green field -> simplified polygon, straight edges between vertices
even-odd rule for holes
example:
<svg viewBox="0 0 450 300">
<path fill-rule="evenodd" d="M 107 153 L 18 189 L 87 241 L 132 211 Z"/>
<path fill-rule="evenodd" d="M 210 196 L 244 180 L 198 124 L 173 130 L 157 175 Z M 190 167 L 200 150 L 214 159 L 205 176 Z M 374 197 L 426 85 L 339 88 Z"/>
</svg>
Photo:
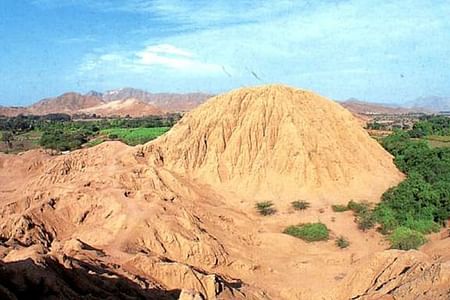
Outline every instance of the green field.
<svg viewBox="0 0 450 300">
<path fill-rule="evenodd" d="M 450 147 L 450 136 L 445 136 L 429 135 L 431 136 L 427 136 L 420 138 L 411 138 L 411 140 L 422 140 L 426 142 L 431 148 Z"/>
<path fill-rule="evenodd" d="M 442 136 L 430 135 L 432 136 L 427 136 L 424 138 L 429 144 L 432 148 L 441 147 L 450 147 L 450 136 Z"/>
<path fill-rule="evenodd" d="M 171 127 L 156 127 L 152 128 L 114 128 L 102 130 L 100 131 L 100 135 L 106 136 L 108 139 L 119 140 L 129 145 L 133 145 L 143 144 L 158 137 L 168 131 Z"/>
<path fill-rule="evenodd" d="M 17 135 L 15 135 L 12 141 L 12 148 L 8 148 L 6 144 L 2 139 L 2 133 L 0 130 L 0 152 L 17 153 L 28 150 L 32 149 L 39 148 L 39 141 L 41 137 L 42 132 L 36 130 Z"/>
</svg>

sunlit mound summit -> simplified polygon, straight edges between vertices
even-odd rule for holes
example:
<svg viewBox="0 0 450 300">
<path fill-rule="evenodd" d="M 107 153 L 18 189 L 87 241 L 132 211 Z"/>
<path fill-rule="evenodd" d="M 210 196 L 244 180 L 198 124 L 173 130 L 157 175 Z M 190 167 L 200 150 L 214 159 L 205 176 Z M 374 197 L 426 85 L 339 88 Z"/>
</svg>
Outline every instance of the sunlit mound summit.
<svg viewBox="0 0 450 300">
<path fill-rule="evenodd" d="M 339 105 L 312 92 L 297 89 L 282 85 L 267 85 L 258 87 L 239 89 L 213 98 L 189 113 L 166 135 L 153 144 L 160 147 L 161 159 L 165 167 L 211 185 L 232 191 L 242 195 L 264 198 L 282 198 L 288 201 L 300 197 L 328 198 L 332 201 L 346 201 L 353 198 L 375 200 L 389 187 L 399 182 L 403 176 L 393 164 L 391 156 L 374 140 L 369 136 L 350 113 Z"/>
</svg>

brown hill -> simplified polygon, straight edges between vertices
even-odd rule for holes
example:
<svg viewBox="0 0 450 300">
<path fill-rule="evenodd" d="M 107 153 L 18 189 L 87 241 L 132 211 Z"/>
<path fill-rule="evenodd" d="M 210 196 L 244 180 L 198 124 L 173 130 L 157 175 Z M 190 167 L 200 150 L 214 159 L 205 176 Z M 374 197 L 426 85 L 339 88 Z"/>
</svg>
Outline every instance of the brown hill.
<svg viewBox="0 0 450 300">
<path fill-rule="evenodd" d="M 433 258 L 446 246 L 435 246 L 429 256 L 415 256 L 416 265 L 400 259 L 392 269 L 390 265 L 398 254 L 376 256 L 388 247 L 383 237 L 375 231 L 363 232 L 358 229 L 350 212 L 334 213 L 324 199 L 315 198 L 317 185 L 332 186 L 329 182 L 336 174 L 339 181 L 349 183 L 336 188 L 342 193 L 347 187 L 350 196 L 357 181 L 362 192 L 367 191 L 367 199 L 379 192 L 372 186 L 387 186 L 401 180 L 401 174 L 392 167 L 392 159 L 364 133 L 350 114 L 337 105 L 312 93 L 281 86 L 270 86 L 240 90 L 217 97 L 185 116 L 182 122 L 163 137 L 143 146 L 129 147 L 119 142 L 112 142 L 58 156 L 35 150 L 18 155 L 0 155 L 0 292 L 6 295 L 79 298 L 88 295 L 92 298 L 124 298 L 165 299 L 282 299 L 346 299 L 376 295 L 389 295 L 392 291 L 379 286 L 400 287 L 399 294 L 411 287 L 400 278 L 423 283 L 419 290 L 425 291 L 432 282 L 412 271 L 423 266 L 430 272 L 441 269 L 433 278 L 440 286 L 433 289 L 433 296 L 442 294 L 450 281 L 444 260 L 437 263 Z M 292 197 L 296 188 L 286 184 L 286 192 L 280 178 L 289 180 L 289 174 L 297 178 L 300 189 L 309 188 L 311 207 L 300 214 L 285 206 L 286 198 L 274 199 L 280 212 L 270 217 L 262 217 L 256 214 L 253 207 L 258 198 L 247 193 L 253 188 L 247 177 L 255 179 L 258 186 L 268 182 L 271 175 L 274 182 L 271 186 Z M 333 240 L 317 243 L 308 243 L 281 233 L 286 226 L 318 220 L 327 225 L 333 237 L 343 234 L 352 242 L 347 250 L 337 249 Z M 360 282 L 361 270 L 366 270 L 367 278 Z M 361 174 L 362 180 L 353 178 L 357 169 Z M 358 161 L 365 152 L 368 162 Z M 327 199 L 335 199 L 335 191 L 331 191 Z M 329 147 L 334 147 L 334 156 L 330 158 Z M 352 151 L 356 158 L 348 157 L 347 151 Z M 374 156 L 380 166 L 375 165 L 370 156 Z M 309 176 L 320 176 L 315 183 Z M 306 129 L 318 135 L 314 139 Z M 238 184 L 232 190 L 229 182 Z M 344 146 L 337 138 L 349 143 Z M 347 166 L 354 163 L 365 167 Z M 227 168 L 216 169 L 221 164 Z"/>
<path fill-rule="evenodd" d="M 122 88 L 124 89 L 113 90 L 109 91 L 102 95 L 103 100 L 107 102 L 126 99 L 129 98 L 134 98 L 151 104 L 166 112 L 183 112 L 188 111 L 198 106 L 212 96 L 212 95 L 204 93 L 151 93 L 142 90 L 130 88 Z"/>
<path fill-rule="evenodd" d="M 50 98 L 44 99 L 30 106 L 27 110 L 29 114 L 42 115 L 53 113 L 61 113 L 74 114 L 79 110 L 88 108 L 104 104 L 101 98 L 94 96 L 87 96 L 76 93 L 66 93 L 54 98 Z"/>
<path fill-rule="evenodd" d="M 0 106 L 0 116 L 4 116 L 11 117 L 16 116 L 22 114 L 26 114 L 27 112 L 27 108 L 23 107 L 10 107 Z"/>
<path fill-rule="evenodd" d="M 156 93 L 149 97 L 148 102 L 156 106 L 165 111 L 170 112 L 184 112 L 189 111 L 195 108 L 204 102 L 208 99 L 214 95 L 202 93 L 189 93 L 185 94 L 167 93 Z"/>
<path fill-rule="evenodd" d="M 262 199 L 280 199 L 280 201 L 291 201 L 298 197 L 327 199 L 332 201 L 354 199 L 366 199 L 375 200 L 389 187 L 401 180 L 402 176 L 393 165 L 391 156 L 361 128 L 350 113 L 335 103 L 313 93 L 277 85 L 237 90 L 211 99 L 187 115 L 166 135 L 158 143 L 164 154 L 164 165 L 168 168 L 180 172 L 187 170 L 192 177 L 222 188 L 237 191 L 242 194 L 258 196 Z"/>
<path fill-rule="evenodd" d="M 99 115 L 105 117 L 117 116 L 121 116 L 140 117 L 150 115 L 162 115 L 164 111 L 162 111 L 153 105 L 144 102 L 133 98 L 128 98 L 130 99 L 112 101 L 107 103 L 83 109 L 76 111 L 79 113 L 94 114 Z"/>
</svg>

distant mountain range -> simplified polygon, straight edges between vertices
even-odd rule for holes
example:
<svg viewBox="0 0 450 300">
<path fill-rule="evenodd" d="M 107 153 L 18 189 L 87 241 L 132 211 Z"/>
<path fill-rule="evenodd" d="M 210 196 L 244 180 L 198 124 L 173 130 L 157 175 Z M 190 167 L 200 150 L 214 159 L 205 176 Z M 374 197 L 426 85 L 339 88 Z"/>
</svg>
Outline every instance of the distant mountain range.
<svg viewBox="0 0 450 300">
<path fill-rule="evenodd" d="M 30 115 L 43 115 L 53 113 L 64 113 L 72 115 L 77 114 L 94 114 L 102 116 L 126 116 L 137 117 L 147 115 L 158 115 L 166 113 L 179 112 L 187 111 L 199 105 L 213 95 L 202 93 L 188 93 L 184 94 L 172 93 L 150 93 L 142 90 L 130 88 L 123 88 L 102 93 L 93 91 L 83 94 L 73 92 L 65 93 L 57 97 L 43 99 L 27 107 L 8 107 L 0 106 L 0 115 L 13 116 L 21 114 Z"/>
<path fill-rule="evenodd" d="M 181 112 L 189 111 L 202 103 L 214 95 L 205 93 L 151 93 L 143 90 L 131 88 L 123 88 L 121 89 L 111 90 L 104 93 L 93 91 L 83 94 L 72 92 L 66 93 L 56 97 L 43 99 L 27 107 L 8 107 L 0 106 L 0 115 L 13 116 L 21 114 L 32 115 L 43 115 L 51 113 L 83 114 L 105 116 L 126 116 L 137 117 L 147 115 L 158 115 L 166 113 Z M 417 112 L 429 113 L 443 111 L 450 111 L 450 98 L 431 96 L 429 97 L 422 97 L 415 100 L 404 105 L 394 105 L 368 102 L 359 100 L 354 98 L 338 102 L 344 107 L 353 113 L 358 115 L 391 114 L 401 114 Z"/>
<path fill-rule="evenodd" d="M 409 108 L 392 105 L 387 104 L 373 103 L 363 101 L 353 98 L 347 100 L 339 103 L 344 107 L 350 111 L 355 114 L 369 115 L 378 114 L 402 114 L 414 112 L 414 110 Z"/>
<path fill-rule="evenodd" d="M 202 93 L 152 93 L 142 90 L 130 88 L 124 88 L 116 90 L 112 90 L 100 95 L 104 101 L 108 102 L 118 100 L 133 98 L 149 103 L 164 111 L 171 112 L 188 111 L 202 103 L 214 95 L 210 94 Z"/>
<path fill-rule="evenodd" d="M 393 114 L 416 113 L 437 113 L 445 111 L 450 111 L 450 97 L 444 97 L 431 96 L 427 97 L 420 97 L 413 101 L 401 105 L 397 104 L 375 103 L 363 101 L 353 98 L 347 99 L 349 100 L 338 102 L 343 106 L 354 113 L 367 115 L 378 114 Z"/>
<path fill-rule="evenodd" d="M 423 107 L 435 112 L 446 111 L 450 111 L 450 97 L 428 96 L 426 97 L 420 97 L 413 101 L 409 103 L 408 104 L 409 107 L 414 108 L 418 108 Z"/>
</svg>

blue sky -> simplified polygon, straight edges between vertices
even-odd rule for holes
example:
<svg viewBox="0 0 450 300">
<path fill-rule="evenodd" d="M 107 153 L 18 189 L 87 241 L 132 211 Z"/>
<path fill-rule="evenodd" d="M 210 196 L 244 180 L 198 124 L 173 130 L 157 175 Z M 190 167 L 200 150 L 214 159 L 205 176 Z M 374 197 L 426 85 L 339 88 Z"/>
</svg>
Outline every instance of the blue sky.
<svg viewBox="0 0 450 300">
<path fill-rule="evenodd" d="M 312 90 L 335 99 L 354 97 L 375 102 L 401 102 L 428 95 L 450 96 L 450 1 L 428 0 L 379 1 L 365 0 L 352 1 L 338 0 L 308 1 L 296 0 L 258 1 L 254 0 L 228 1 L 131 0 L 127 1 L 106 0 L 1 0 L 0 8 L 0 105 L 25 105 L 45 97 L 54 96 L 67 91 L 86 92 L 90 90 L 102 91 L 128 86 L 155 92 L 169 91 L 178 92 L 203 91 L 216 93 L 243 86 L 278 82 Z"/>
</svg>

